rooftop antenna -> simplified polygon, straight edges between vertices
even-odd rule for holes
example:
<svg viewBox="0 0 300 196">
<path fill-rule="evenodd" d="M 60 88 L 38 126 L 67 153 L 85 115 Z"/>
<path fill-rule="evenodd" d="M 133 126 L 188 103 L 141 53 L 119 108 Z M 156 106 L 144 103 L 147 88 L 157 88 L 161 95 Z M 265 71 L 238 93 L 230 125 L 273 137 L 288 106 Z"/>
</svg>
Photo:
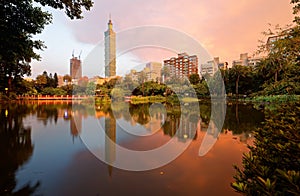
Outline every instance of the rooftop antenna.
<svg viewBox="0 0 300 196">
<path fill-rule="evenodd" d="M 72 56 L 74 59 L 74 48 L 72 52 Z"/>
</svg>

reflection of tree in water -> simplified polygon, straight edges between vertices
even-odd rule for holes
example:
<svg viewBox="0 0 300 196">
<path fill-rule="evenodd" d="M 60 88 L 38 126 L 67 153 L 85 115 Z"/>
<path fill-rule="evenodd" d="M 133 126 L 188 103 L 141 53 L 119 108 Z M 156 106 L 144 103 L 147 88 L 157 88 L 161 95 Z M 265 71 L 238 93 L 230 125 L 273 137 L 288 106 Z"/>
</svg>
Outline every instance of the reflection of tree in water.
<svg viewBox="0 0 300 196">
<path fill-rule="evenodd" d="M 129 109 L 129 111 L 133 119 L 137 122 L 142 125 L 144 125 L 150 122 L 150 115 L 149 110 L 150 104 L 141 104 L 133 105 L 135 104 L 130 104 Z"/>
<path fill-rule="evenodd" d="M 59 111 L 70 111 L 72 107 L 72 105 L 70 104 L 38 104 L 40 105 L 36 105 L 35 111 L 37 116 L 37 119 L 43 122 L 44 126 L 45 124 L 46 126 L 49 121 L 51 123 L 53 120 L 56 125 L 58 119 L 59 113 Z"/>
<path fill-rule="evenodd" d="M 199 105 L 200 113 L 201 120 L 204 124 L 208 125 L 210 120 L 211 114 L 211 104 L 201 104 Z"/>
<path fill-rule="evenodd" d="M 261 111 L 254 109 L 252 105 L 249 105 L 235 104 L 233 105 L 227 105 L 226 107 L 226 111 L 225 118 L 222 131 L 227 130 L 229 130 L 233 132 L 233 134 L 240 134 L 246 132 L 250 132 L 259 127 L 261 123 L 264 119 L 264 115 Z M 201 126 L 203 127 L 207 127 L 210 121 L 211 115 L 211 110 L 212 104 L 200 104 L 200 110 L 201 122 L 202 122 Z M 216 112 L 219 112 L 216 114 L 214 114 L 214 116 L 221 117 L 221 115 L 224 115 L 225 109 L 224 111 L 219 109 L 217 109 L 221 107 L 219 103 L 214 103 L 217 108 Z M 220 125 L 221 127 L 221 124 L 216 124 L 216 119 L 211 119 L 219 129 Z"/>
<path fill-rule="evenodd" d="M 40 183 L 38 183 L 32 187 L 28 184 L 16 192 L 12 193 L 16 185 L 15 173 L 21 165 L 23 165 L 32 155 L 33 150 L 33 146 L 31 140 L 31 128 L 27 127 L 25 128 L 23 124 L 23 117 L 27 115 L 31 110 L 25 105 L 10 105 L 5 108 L 1 108 L 0 115 L 0 119 L 1 123 L 0 128 L 0 152 L 2 157 L 0 163 L 0 185 L 1 183 L 0 191 L 0 195 L 9 195 L 13 194 L 22 195 L 27 195 L 31 194 L 36 190 Z"/>
<path fill-rule="evenodd" d="M 261 122 L 265 121 L 264 120 L 264 113 L 258 110 L 254 109 L 252 105 L 247 105 L 236 104 L 232 105 L 228 105 L 224 124 L 223 129 L 227 129 L 231 130 L 235 134 L 240 134 L 244 132 L 251 132 L 260 126 L 261 126 Z"/>
</svg>

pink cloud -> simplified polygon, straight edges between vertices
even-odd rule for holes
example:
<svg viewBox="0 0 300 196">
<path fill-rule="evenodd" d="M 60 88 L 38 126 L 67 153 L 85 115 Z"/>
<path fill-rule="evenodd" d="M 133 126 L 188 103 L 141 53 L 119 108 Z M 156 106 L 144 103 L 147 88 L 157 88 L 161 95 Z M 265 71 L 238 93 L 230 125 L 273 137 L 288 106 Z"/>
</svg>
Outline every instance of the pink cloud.
<svg viewBox="0 0 300 196">
<path fill-rule="evenodd" d="M 187 0 L 183 1 L 161 0 L 146 1 L 132 0 L 114 0 L 110 1 L 95 1 L 95 7 L 89 12 L 85 13 L 84 20 L 73 22 L 68 24 L 76 38 L 81 42 L 95 44 L 103 39 L 103 33 L 107 27 L 108 16 L 111 12 L 114 27 L 117 32 L 136 26 L 147 25 L 160 25 L 174 28 L 187 33 L 193 37 L 205 46 L 213 56 L 218 56 L 222 59 L 230 62 L 234 59 L 239 58 L 239 54 L 246 52 L 251 53 L 256 50 L 258 44 L 257 40 L 262 38 L 261 32 L 267 29 L 267 23 L 284 25 L 292 22 L 293 18 L 292 11 L 292 6 L 286 1 L 277 1 L 267 0 L 263 1 L 257 0 L 250 1 L 242 0 L 241 1 L 231 0 L 224 1 L 220 0 L 201 1 L 197 0 Z"/>
</svg>

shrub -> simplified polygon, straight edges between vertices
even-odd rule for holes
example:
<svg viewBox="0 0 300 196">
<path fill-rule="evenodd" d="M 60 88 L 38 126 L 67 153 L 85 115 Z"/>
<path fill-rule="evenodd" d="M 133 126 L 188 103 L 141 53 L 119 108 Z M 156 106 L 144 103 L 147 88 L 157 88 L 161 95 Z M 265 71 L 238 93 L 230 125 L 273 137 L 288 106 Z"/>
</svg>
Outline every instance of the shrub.
<svg viewBox="0 0 300 196">
<path fill-rule="evenodd" d="M 254 132 L 255 139 L 254 146 L 249 147 L 251 152 L 244 154 L 242 164 L 244 169 L 234 166 L 237 172 L 235 176 L 234 175 L 235 181 L 231 185 L 236 191 L 248 195 L 300 195 L 300 123 L 299 119 L 300 113 L 300 103 L 296 102 L 277 106 L 276 110 L 271 111 L 267 111 L 266 120 L 262 127 Z"/>
</svg>

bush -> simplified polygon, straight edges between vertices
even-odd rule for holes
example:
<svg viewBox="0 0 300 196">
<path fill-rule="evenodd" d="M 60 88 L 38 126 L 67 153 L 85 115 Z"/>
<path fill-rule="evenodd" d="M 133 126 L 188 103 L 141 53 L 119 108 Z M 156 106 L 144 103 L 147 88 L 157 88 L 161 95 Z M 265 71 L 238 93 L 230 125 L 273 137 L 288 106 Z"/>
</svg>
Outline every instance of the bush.
<svg viewBox="0 0 300 196">
<path fill-rule="evenodd" d="M 250 152 L 243 155 L 243 170 L 235 166 L 236 171 L 235 180 L 231 185 L 236 191 L 248 195 L 300 195 L 300 130 L 300 123 L 299 119 L 300 113 L 300 103 L 296 102 L 277 106 L 276 110 L 267 112 L 266 117 L 266 121 L 263 125 L 263 127 L 255 131 L 255 139 L 254 146 L 250 147 Z"/>
</svg>

